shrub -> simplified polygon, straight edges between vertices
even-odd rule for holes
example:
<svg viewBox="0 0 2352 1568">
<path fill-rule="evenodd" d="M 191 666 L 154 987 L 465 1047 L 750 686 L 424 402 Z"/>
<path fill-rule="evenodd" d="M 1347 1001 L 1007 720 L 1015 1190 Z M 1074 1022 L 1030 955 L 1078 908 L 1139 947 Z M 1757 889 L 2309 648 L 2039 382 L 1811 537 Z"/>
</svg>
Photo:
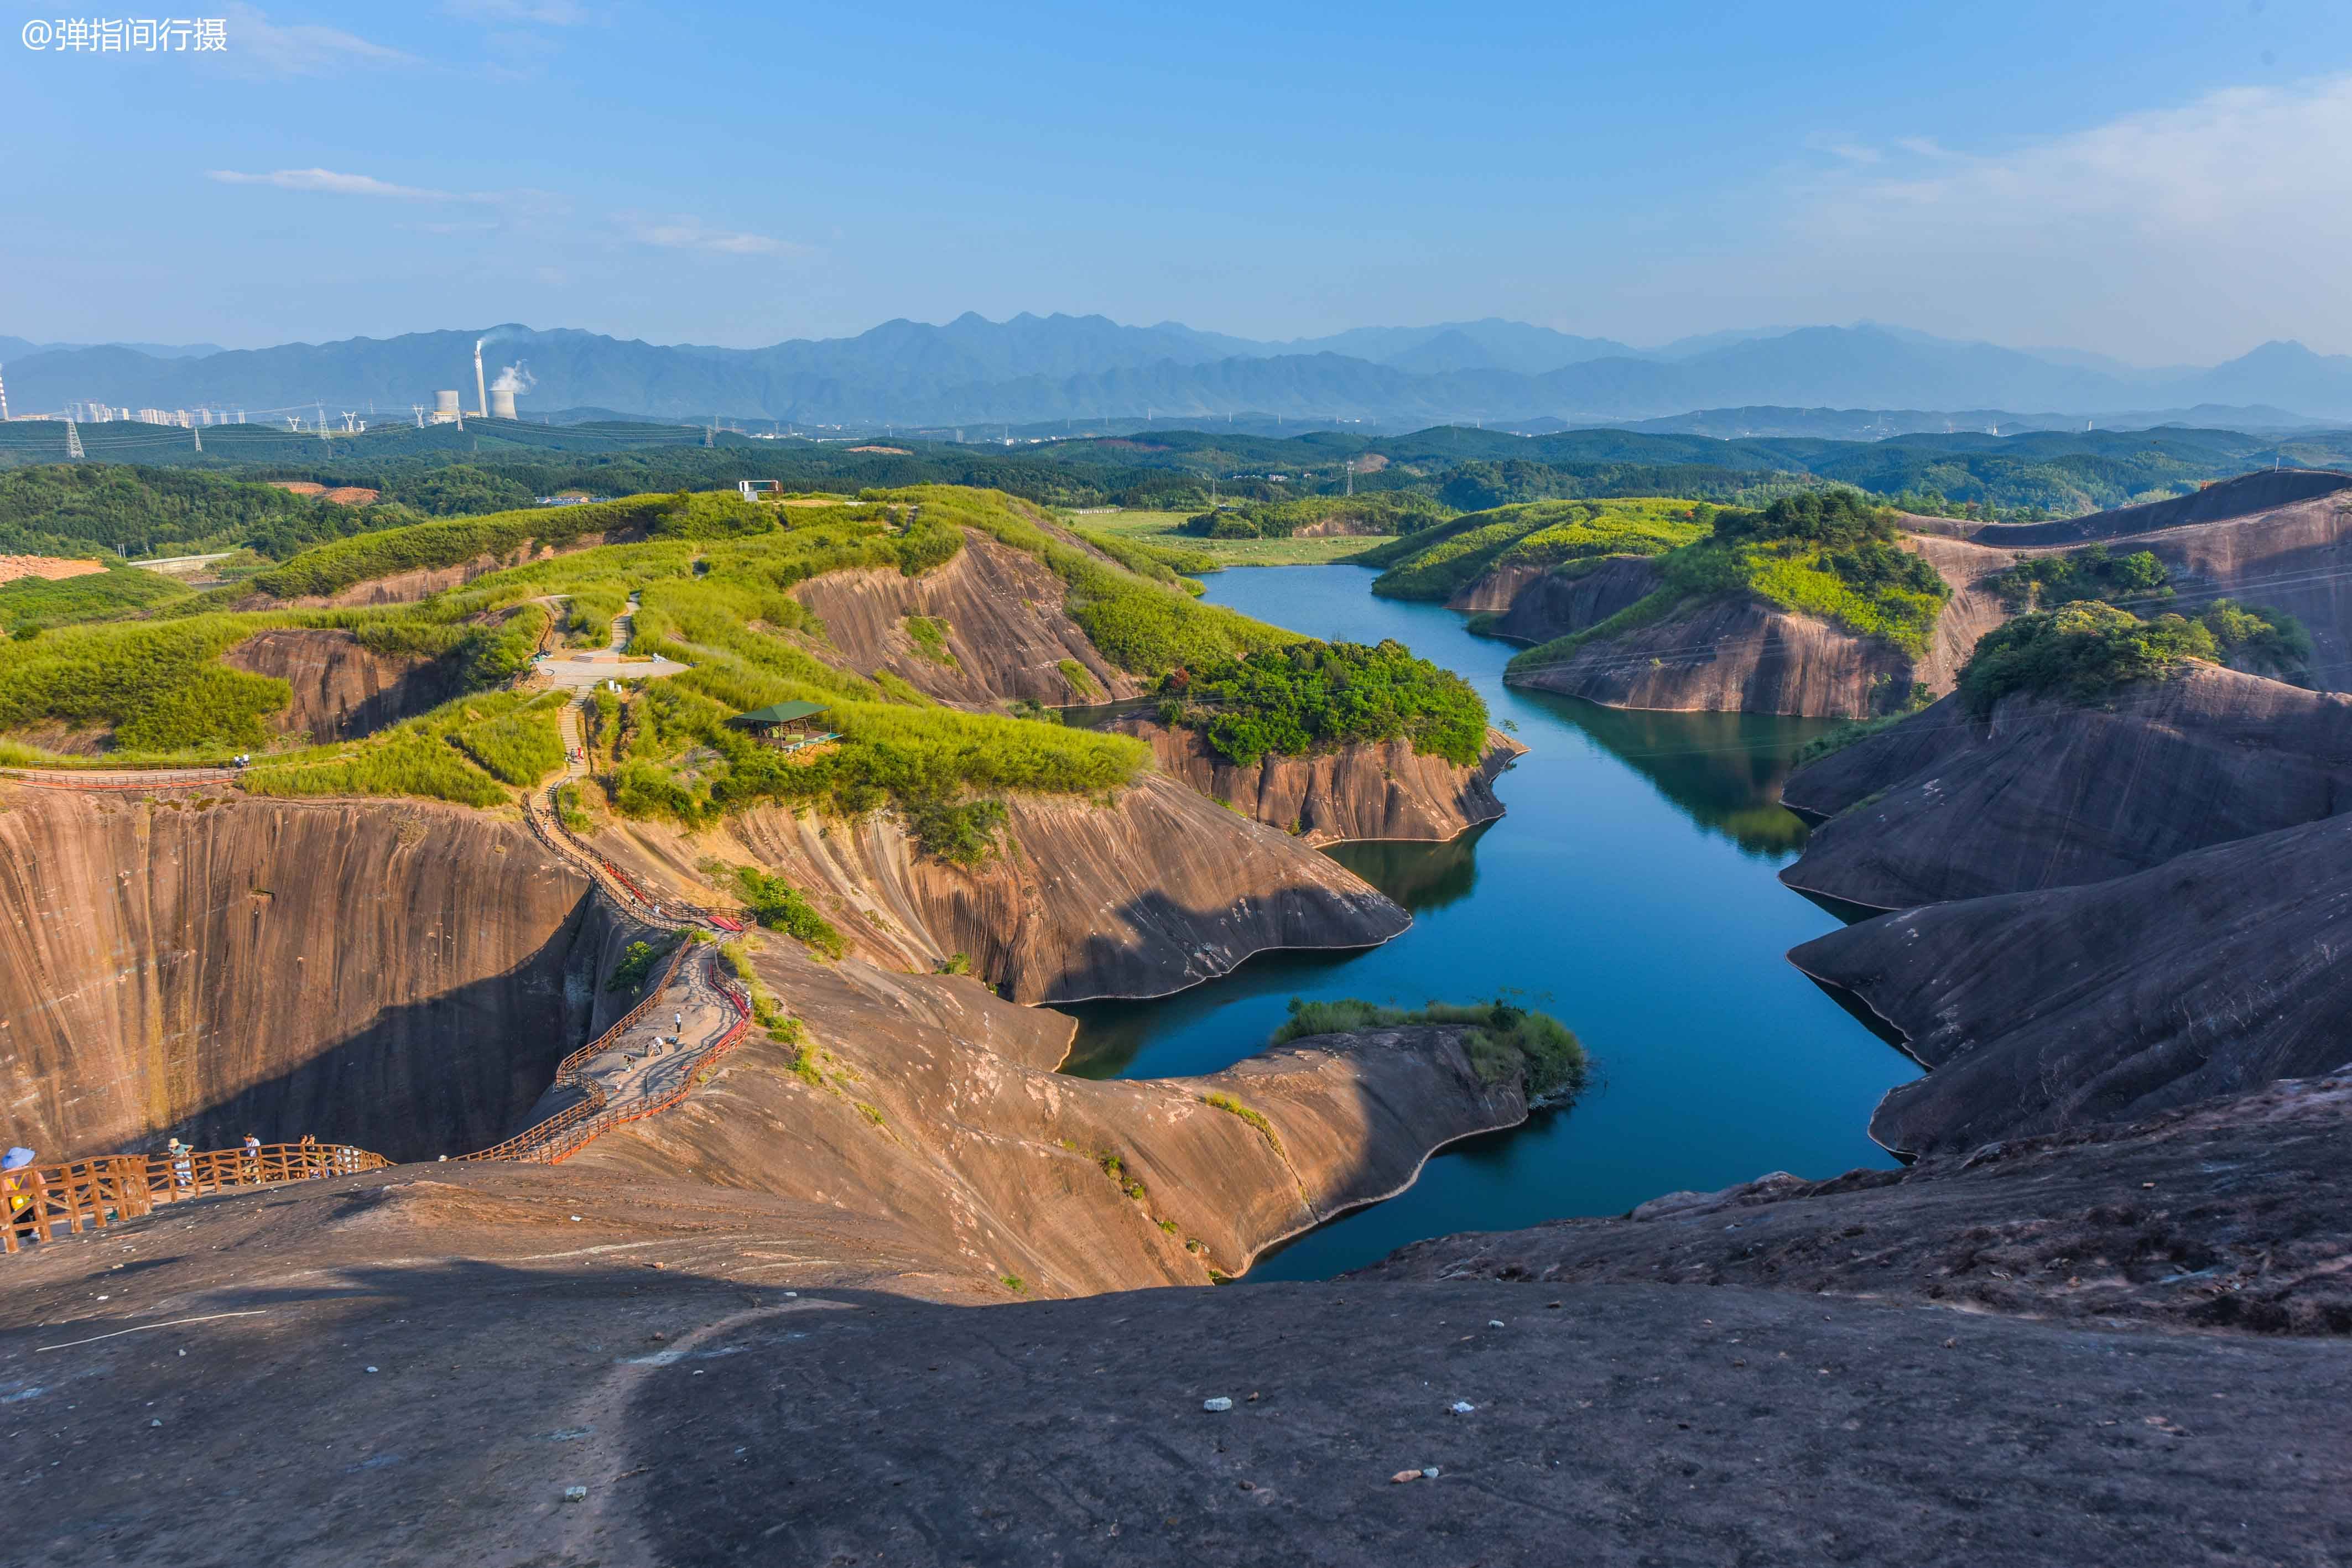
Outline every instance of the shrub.
<svg viewBox="0 0 2352 1568">
<path fill-rule="evenodd" d="M 2111 601 L 2170 596 L 2168 568 L 2147 549 L 2116 557 L 2103 543 L 2063 554 L 2024 559 L 1987 580 L 1987 587 L 1999 593 L 2007 608 L 2014 612 L 2085 600 Z"/>
<path fill-rule="evenodd" d="M 1355 998 L 1317 1002 L 1293 998 L 1286 1021 L 1273 1033 L 1271 1046 L 1310 1036 L 1419 1025 L 1467 1025 L 1463 1047 L 1475 1072 L 1488 1084 L 1519 1079 L 1528 1105 L 1568 1103 L 1579 1097 L 1590 1081 L 1589 1057 L 1574 1034 L 1552 1017 L 1503 1001 L 1464 1006 L 1433 1002 L 1411 1011 L 1384 1007 Z"/>
<path fill-rule="evenodd" d="M 1245 767 L 1269 752 L 1294 756 L 1319 748 L 1405 738 L 1418 753 L 1441 757 L 1460 766 L 1474 766 L 1485 750 L 1487 714 L 1484 702 L 1464 679 L 1411 653 L 1404 645 L 1390 639 L 1375 646 L 1307 641 L 1168 677 L 1160 684 L 1163 719 L 1199 729 L 1218 753 Z"/>
<path fill-rule="evenodd" d="M 2125 610 L 2095 601 L 2080 601 L 2056 610 L 2022 614 L 1985 635 L 1961 674 L 1959 687 L 1971 712 L 1981 717 L 2003 696 L 2019 692 L 2082 701 L 2096 698 L 2128 684 L 2162 677 L 2186 659 L 2214 659 L 2220 652 L 2212 633 L 2203 625 L 2172 613 L 2144 622 Z"/>
<path fill-rule="evenodd" d="M 1071 695 L 1082 701 L 1097 697 L 1102 695 L 1104 689 L 1084 664 L 1075 658 L 1064 658 L 1056 662 L 1056 668 L 1068 684 Z"/>
<path fill-rule="evenodd" d="M 1257 1129 L 1278 1155 L 1282 1153 L 1282 1145 L 1269 1121 L 1263 1113 L 1248 1106 L 1231 1094 L 1219 1092 L 1212 1092 L 1200 1096 L 1202 1103 L 1238 1117 Z"/>
<path fill-rule="evenodd" d="M 452 741 L 487 772 L 509 784 L 528 787 L 565 763 L 564 748 L 557 725 L 557 715 L 564 698 L 552 694 L 514 712 L 467 725 L 455 732 Z"/>
<path fill-rule="evenodd" d="M 839 959 L 848 953 L 847 940 L 804 897 L 782 880 L 751 866 L 735 866 L 730 871 L 739 894 L 760 925 L 782 931 L 830 958 Z"/>
<path fill-rule="evenodd" d="M 678 944 L 673 940 L 657 946 L 643 941 L 631 943 L 609 977 L 605 989 L 610 992 L 633 991 L 644 984 L 656 964 L 667 957 Z"/>
<path fill-rule="evenodd" d="M 904 626 L 920 655 L 935 663 L 952 667 L 959 665 L 958 658 L 948 646 L 946 640 L 948 628 L 946 622 L 936 618 L 917 614 L 909 614 L 904 618 Z"/>
<path fill-rule="evenodd" d="M 1613 556 L 1655 556 L 1706 537 L 1712 508 L 1684 500 L 1634 499 L 1525 503 L 1464 516 L 1433 530 L 1427 543 L 1415 535 L 1391 548 L 1404 550 L 1373 583 L 1374 593 L 1409 600 L 1444 601 L 1494 569 L 1521 565 L 1554 569 Z"/>
<path fill-rule="evenodd" d="M 918 796 L 902 801 L 901 806 L 909 831 L 928 854 L 970 869 L 982 863 L 997 853 L 996 833 L 1006 819 L 1007 810 L 1003 800 L 987 799 L 950 804 L 935 797 Z"/>
</svg>

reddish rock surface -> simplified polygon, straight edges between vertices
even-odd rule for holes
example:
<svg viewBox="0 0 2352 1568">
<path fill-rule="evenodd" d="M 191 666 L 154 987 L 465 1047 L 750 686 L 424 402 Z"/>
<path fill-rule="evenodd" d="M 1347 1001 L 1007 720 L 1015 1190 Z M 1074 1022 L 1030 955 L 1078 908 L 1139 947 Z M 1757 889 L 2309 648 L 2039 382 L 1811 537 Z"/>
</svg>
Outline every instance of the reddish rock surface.
<svg viewBox="0 0 2352 1568">
<path fill-rule="evenodd" d="M 430 659 L 380 654 L 362 645 L 352 632 L 331 628 L 279 628 L 257 633 L 223 654 L 223 662 L 239 670 L 288 681 L 292 695 L 289 706 L 272 718 L 280 732 L 309 735 L 314 743 L 353 738 L 426 711 L 459 693 L 460 685 L 452 673 Z"/>
<path fill-rule="evenodd" d="M 1258 951 L 1372 946 L 1408 928 L 1410 915 L 1367 883 L 1286 833 L 1244 821 L 1175 780 L 1151 774 L 1103 802 L 1088 797 L 1010 797 L 1003 852 L 971 871 L 923 856 L 895 818 L 882 812 L 843 822 L 761 807 L 693 836 L 656 824 L 614 821 L 597 836 L 597 847 L 656 886 L 708 887 L 698 868 L 708 859 L 766 866 L 811 895 L 862 952 L 880 964 L 927 970 L 958 954 L 1012 1000 L 1033 1003 L 1163 995 L 1227 972 Z"/>
<path fill-rule="evenodd" d="M 1477 768 L 1458 767 L 1441 757 L 1419 755 L 1407 740 L 1353 746 L 1306 756 L 1268 755 L 1245 768 L 1220 758 L 1199 732 L 1137 719 L 1118 727 L 1150 743 L 1160 771 L 1261 822 L 1294 833 L 1310 846 L 1353 841 L 1405 840 L 1443 841 L 1505 814 L 1491 784 L 1527 747 L 1490 728 L 1487 752 Z"/>
<path fill-rule="evenodd" d="M 1142 689 L 1134 677 L 1111 666 L 1062 607 L 1067 589 L 1052 570 L 1033 557 L 967 530 L 963 549 L 946 564 L 916 577 L 881 569 L 828 573 L 796 586 L 793 594 L 823 622 L 824 635 L 809 651 L 861 676 L 887 669 L 929 695 L 959 706 L 990 707 L 1022 697 L 1052 706 L 1132 696 Z M 905 628 L 908 615 L 923 615 L 943 623 L 945 646 L 955 661 L 945 664 L 926 654 Z M 1076 688 L 1058 664 L 1071 659 L 1084 666 L 1097 689 Z"/>
<path fill-rule="evenodd" d="M 1513 671 L 1510 685 L 1571 695 L 1613 706 L 1687 711 L 1734 711 L 1862 718 L 1885 711 L 1893 693 L 1916 684 L 1948 692 L 1979 637 L 2006 616 L 1997 600 L 1975 584 L 2009 563 L 2009 555 L 1951 539 L 1908 536 L 1904 544 L 1930 561 L 1954 590 L 1926 654 L 1916 659 L 1885 643 L 1739 594 L 1692 599 L 1661 620 L 1606 639 L 1595 639 L 1539 667 Z M 1590 628 L 1641 597 L 1634 589 L 1655 580 L 1656 567 L 1645 560 L 1607 566 L 1579 578 L 1549 577 L 1521 589 L 1496 629 L 1538 642 Z M 1521 599 L 1531 604 L 1525 617 L 1516 608 Z"/>
</svg>

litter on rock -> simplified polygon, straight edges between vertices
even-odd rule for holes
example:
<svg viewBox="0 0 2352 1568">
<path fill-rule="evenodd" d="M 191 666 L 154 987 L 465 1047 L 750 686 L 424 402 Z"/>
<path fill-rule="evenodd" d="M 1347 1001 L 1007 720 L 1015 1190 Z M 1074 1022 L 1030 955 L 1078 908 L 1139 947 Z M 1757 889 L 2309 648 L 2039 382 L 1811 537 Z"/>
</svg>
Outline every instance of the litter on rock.
<svg viewBox="0 0 2352 1568">
<path fill-rule="evenodd" d="M 1218 1413 L 1230 1411 L 1234 1406 L 1234 1402 L 1230 1397 L 1217 1396 L 1205 1399 L 1202 1406 L 1203 1411 Z"/>
</svg>

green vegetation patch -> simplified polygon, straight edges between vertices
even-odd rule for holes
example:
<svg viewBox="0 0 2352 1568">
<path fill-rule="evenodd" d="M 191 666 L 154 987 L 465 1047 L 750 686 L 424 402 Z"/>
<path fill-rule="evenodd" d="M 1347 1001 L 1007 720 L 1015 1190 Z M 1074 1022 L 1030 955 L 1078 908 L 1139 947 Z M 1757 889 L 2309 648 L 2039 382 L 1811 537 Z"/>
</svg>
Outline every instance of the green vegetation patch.
<svg viewBox="0 0 2352 1568">
<path fill-rule="evenodd" d="M 566 758 L 557 722 L 565 696 L 551 693 L 521 707 L 464 726 L 451 735 L 452 742 L 482 768 L 507 784 L 528 787 L 564 765 Z"/>
<path fill-rule="evenodd" d="M 257 763 L 239 777 L 241 789 L 257 795 L 301 798 L 414 795 L 481 808 L 511 803 L 506 782 L 530 783 L 563 760 L 554 727 L 563 696 L 551 692 L 533 698 L 502 691 L 457 698 L 428 714 L 361 739 L 288 753 Z M 495 775 L 481 762 L 488 757 L 508 773 Z"/>
<path fill-rule="evenodd" d="M 216 662 L 220 654 L 261 627 L 250 617 L 207 616 L 173 622 L 98 624 L 53 630 L 29 640 L 14 637 L 0 644 L 0 731 L 55 723 L 72 728 L 109 727 L 116 750 L 135 754 L 169 755 L 210 749 L 261 748 L 271 737 L 266 718 L 288 707 L 292 693 L 285 681 L 234 670 Z"/>
<path fill-rule="evenodd" d="M 21 578 L 0 585 L 0 634 L 21 636 L 46 627 L 114 617 L 170 605 L 193 597 L 194 591 L 161 574 L 128 565 L 110 558 L 101 558 L 104 571 L 53 580 L 36 577 Z"/>
<path fill-rule="evenodd" d="M 658 963 L 667 958 L 678 944 L 675 938 L 658 944 L 637 940 L 630 944 L 608 977 L 605 988 L 608 992 L 634 991 L 644 984 Z"/>
<path fill-rule="evenodd" d="M 2170 598 L 2169 572 L 2158 558 L 2146 549 L 2117 556 L 2103 544 L 2058 555 L 2026 558 L 1989 580 L 1985 585 L 2000 595 L 2005 606 L 2013 612 L 2086 600 L 2107 601 Z"/>
<path fill-rule="evenodd" d="M 735 889 L 760 925 L 782 932 L 828 957 L 839 960 L 849 951 L 846 938 L 803 895 L 781 879 L 752 866 L 715 866 L 716 872 L 732 880 Z"/>
<path fill-rule="evenodd" d="M 947 644 L 948 626 L 942 619 L 919 614 L 909 614 L 903 619 L 904 627 L 921 656 L 933 662 L 951 667 L 960 667 L 960 661 Z"/>
<path fill-rule="evenodd" d="M 2162 679 L 2190 661 L 2221 662 L 2260 674 L 2287 674 L 2308 669 L 2313 643 L 2301 624 L 2284 612 L 2247 608 L 2223 599 L 2193 619 L 2168 612 L 2146 620 L 2119 606 L 2082 600 L 2052 611 L 2029 612 L 2007 622 L 1981 638 L 1958 684 L 1970 712 L 1982 718 L 2005 695 L 2016 693 L 2052 696 L 2076 703 L 2094 701 L 2132 684 Z"/>
<path fill-rule="evenodd" d="M 1238 1117 L 1258 1130 L 1277 1155 L 1283 1153 L 1280 1141 L 1268 1118 L 1262 1113 L 1247 1105 L 1233 1095 L 1220 1092 L 1212 1092 L 1200 1096 L 1202 1103 Z"/>
<path fill-rule="evenodd" d="M 1196 597 L 1204 591 L 1202 584 L 1188 580 L 1188 575 L 1221 570 L 1223 564 L 1215 555 L 1201 549 L 1105 530 L 1076 528 L 1078 537 L 1138 575 L 1181 589 Z"/>
<path fill-rule="evenodd" d="M 1453 519 L 1426 540 L 1414 537 L 1365 556 L 1366 562 L 1389 567 L 1373 584 L 1373 592 L 1398 599 L 1444 601 L 1490 571 L 1513 565 L 1557 569 L 1615 556 L 1654 557 L 1706 537 L 1714 509 L 1685 499 L 1641 498 L 1622 500 L 1545 501 L 1509 506 Z"/>
<path fill-rule="evenodd" d="M 1192 516 L 1184 526 L 1186 533 L 1211 539 L 1291 538 L 1304 529 L 1354 536 L 1406 535 L 1434 527 L 1454 516 L 1453 509 L 1429 495 L 1408 491 L 1378 491 L 1357 496 L 1323 496 L 1273 502 L 1245 502 Z"/>
<path fill-rule="evenodd" d="M 1401 643 L 1387 639 L 1376 646 L 1307 641 L 1169 675 L 1160 684 L 1161 722 L 1197 729 L 1220 755 L 1246 767 L 1268 753 L 1297 755 L 1349 745 L 1407 738 L 1418 754 L 1440 756 L 1458 766 L 1475 766 L 1486 748 L 1487 712 L 1482 699 L 1463 678 L 1410 653 Z"/>
<path fill-rule="evenodd" d="M 1470 1006 L 1430 1002 L 1418 1010 L 1396 1009 L 1356 998 L 1314 1001 L 1293 998 L 1286 1020 L 1271 1036 L 1269 1044 L 1277 1046 L 1300 1038 L 1418 1025 L 1470 1026 L 1463 1044 L 1475 1071 L 1488 1084 L 1519 1079 L 1529 1105 L 1569 1103 L 1580 1096 L 1590 1080 L 1590 1058 L 1575 1035 L 1553 1017 L 1501 1000 Z"/>
<path fill-rule="evenodd" d="M 1104 688 L 1084 664 L 1075 658 L 1065 658 L 1056 662 L 1056 668 L 1067 683 L 1072 695 L 1083 701 L 1098 697 L 1104 694 Z"/>
<path fill-rule="evenodd" d="M 1710 536 L 1675 549 L 1660 558 L 1661 588 L 1599 624 L 1524 651 L 1507 666 L 1507 677 L 1565 663 L 1588 643 L 1606 641 L 1664 619 L 1688 601 L 1723 594 L 1747 594 L 1785 610 L 1828 621 L 1858 636 L 1874 637 L 1915 658 L 1924 655 L 1951 590 L 1924 559 L 1900 548 L 1891 512 L 1850 490 L 1829 490 L 1782 497 L 1762 510 L 1716 513 Z"/>
</svg>

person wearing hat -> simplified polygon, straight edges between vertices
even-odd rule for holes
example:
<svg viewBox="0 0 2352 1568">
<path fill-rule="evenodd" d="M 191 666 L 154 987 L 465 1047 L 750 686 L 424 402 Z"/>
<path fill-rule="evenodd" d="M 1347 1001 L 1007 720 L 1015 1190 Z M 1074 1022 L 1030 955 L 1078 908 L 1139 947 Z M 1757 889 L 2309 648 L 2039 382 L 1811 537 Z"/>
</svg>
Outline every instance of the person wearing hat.
<svg viewBox="0 0 2352 1568">
<path fill-rule="evenodd" d="M 16 1174 L 32 1166 L 36 1151 L 25 1146 L 11 1146 L 0 1159 L 0 1194 L 5 1194 L 7 1221 L 16 1222 L 31 1204 L 32 1185 L 29 1178 L 21 1178 Z"/>
<path fill-rule="evenodd" d="M 172 1161 L 174 1185 L 181 1187 L 193 1186 L 192 1166 L 192 1148 L 174 1136 L 169 1140 L 167 1152 Z"/>
</svg>

